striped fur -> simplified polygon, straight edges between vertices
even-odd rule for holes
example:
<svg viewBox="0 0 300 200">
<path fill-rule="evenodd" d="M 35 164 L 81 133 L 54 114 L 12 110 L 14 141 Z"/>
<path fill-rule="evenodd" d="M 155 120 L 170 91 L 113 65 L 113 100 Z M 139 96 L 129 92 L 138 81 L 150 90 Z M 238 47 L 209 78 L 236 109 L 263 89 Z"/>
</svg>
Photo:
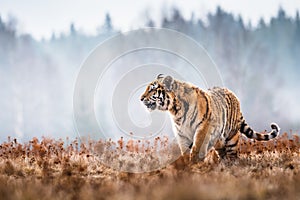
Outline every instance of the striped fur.
<svg viewBox="0 0 300 200">
<path fill-rule="evenodd" d="M 173 119 L 175 135 L 182 153 L 183 154 L 190 149 L 190 158 L 192 161 L 203 160 L 210 149 L 215 148 L 220 156 L 236 157 L 238 152 L 240 133 L 242 133 L 249 138 L 265 141 L 275 138 L 279 133 L 280 129 L 278 125 L 274 123 L 271 124 L 272 131 L 268 133 L 259 133 L 250 128 L 245 121 L 240 110 L 240 103 L 237 97 L 228 89 L 215 87 L 207 91 L 197 88 L 191 84 L 174 79 L 170 76 L 163 77 L 162 75 L 159 75 L 156 80 L 150 83 L 141 97 L 141 100 L 150 111 L 154 110 L 169 111 Z"/>
</svg>

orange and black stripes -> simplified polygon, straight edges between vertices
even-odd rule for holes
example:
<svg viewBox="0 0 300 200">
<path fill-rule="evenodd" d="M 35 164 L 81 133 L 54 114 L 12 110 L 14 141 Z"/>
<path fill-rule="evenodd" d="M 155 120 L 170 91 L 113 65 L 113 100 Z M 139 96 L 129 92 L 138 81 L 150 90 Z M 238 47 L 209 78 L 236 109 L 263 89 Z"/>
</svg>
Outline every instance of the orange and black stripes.
<svg viewBox="0 0 300 200">
<path fill-rule="evenodd" d="M 272 131 L 268 133 L 259 133 L 253 130 L 245 121 L 246 120 L 242 120 L 242 122 L 240 128 L 240 132 L 244 134 L 249 138 L 258 140 L 259 141 L 267 141 L 272 139 L 278 136 L 280 130 L 279 126 L 275 123 L 272 123 L 271 126 Z"/>
<path fill-rule="evenodd" d="M 274 123 L 270 124 L 272 129 L 269 133 L 259 133 L 250 128 L 245 121 L 241 113 L 239 100 L 231 91 L 225 88 L 220 88 L 216 87 L 206 91 L 196 87 L 191 84 L 174 79 L 170 76 L 163 77 L 162 75 L 159 75 L 156 80 L 149 84 L 144 94 L 141 96 L 141 100 L 150 111 L 154 110 L 169 111 L 173 119 L 175 135 L 182 153 L 190 149 L 191 160 L 198 156 L 201 160 L 211 148 L 215 147 L 220 156 L 236 157 L 238 154 L 240 135 L 241 132 L 249 138 L 264 141 L 275 138 L 279 133 L 280 129 L 278 125 Z"/>
</svg>

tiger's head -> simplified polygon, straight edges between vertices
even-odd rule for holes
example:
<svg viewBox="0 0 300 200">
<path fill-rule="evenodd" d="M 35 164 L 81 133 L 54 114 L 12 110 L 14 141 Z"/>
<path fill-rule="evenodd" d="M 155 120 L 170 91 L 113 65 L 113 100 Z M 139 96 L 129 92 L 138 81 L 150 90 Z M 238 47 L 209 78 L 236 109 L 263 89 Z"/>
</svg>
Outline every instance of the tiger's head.
<svg viewBox="0 0 300 200">
<path fill-rule="evenodd" d="M 141 96 L 141 100 L 146 107 L 151 111 L 155 110 L 156 109 L 163 111 L 169 110 L 170 106 L 171 108 L 173 103 L 174 94 L 172 91 L 172 84 L 174 80 L 171 76 L 162 77 L 162 76 L 163 75 L 159 74 L 156 79 L 149 84 L 147 85 L 146 90 Z"/>
</svg>

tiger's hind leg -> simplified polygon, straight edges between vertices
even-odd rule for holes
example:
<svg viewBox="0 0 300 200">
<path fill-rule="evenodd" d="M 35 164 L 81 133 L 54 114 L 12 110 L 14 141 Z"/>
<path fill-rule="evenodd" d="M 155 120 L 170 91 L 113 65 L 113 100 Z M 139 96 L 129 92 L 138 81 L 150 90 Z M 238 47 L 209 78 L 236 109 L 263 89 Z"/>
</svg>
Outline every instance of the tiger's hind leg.
<svg viewBox="0 0 300 200">
<path fill-rule="evenodd" d="M 231 137 L 229 138 L 231 139 L 226 140 L 225 147 L 224 146 L 225 153 L 225 157 L 226 157 L 232 160 L 232 159 L 236 159 L 238 157 L 239 153 L 239 149 L 240 135 L 239 131 L 238 131 Z"/>
<path fill-rule="evenodd" d="M 219 148 L 215 150 L 217 151 L 219 156 L 221 157 L 219 158 L 224 158 L 226 155 L 226 149 L 224 146 L 223 148 Z"/>
</svg>

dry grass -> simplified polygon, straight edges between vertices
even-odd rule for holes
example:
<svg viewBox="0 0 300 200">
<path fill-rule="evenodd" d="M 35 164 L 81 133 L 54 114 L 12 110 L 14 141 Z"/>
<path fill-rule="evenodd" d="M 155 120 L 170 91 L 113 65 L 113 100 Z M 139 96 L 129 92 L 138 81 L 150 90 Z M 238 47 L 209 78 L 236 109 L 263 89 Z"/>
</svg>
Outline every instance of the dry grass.
<svg viewBox="0 0 300 200">
<path fill-rule="evenodd" d="M 132 173 L 120 172 L 104 166 L 98 159 L 118 159 L 117 154 L 127 151 L 136 152 L 140 151 L 154 153 L 150 146 L 141 147 L 131 143 L 118 142 L 114 151 L 111 147 L 112 143 L 90 142 L 80 143 L 76 140 L 71 142 L 59 140 L 43 139 L 39 141 L 35 137 L 28 143 L 20 144 L 15 140 L 10 139 L 0 145 L 0 199 L 126 199 L 259 199 L 300 199 L 300 162 L 299 151 L 300 143 L 298 135 L 290 138 L 285 133 L 276 140 L 264 143 L 243 140 L 240 151 L 240 157 L 233 161 L 224 159 L 217 163 L 209 162 L 190 165 L 184 157 L 161 169 L 146 173 Z M 150 154 L 146 164 L 153 165 Z M 102 154 L 102 158 L 91 153 L 95 151 Z M 116 152 L 107 157 L 108 150 Z M 162 147 L 165 144 L 160 141 Z"/>
</svg>

